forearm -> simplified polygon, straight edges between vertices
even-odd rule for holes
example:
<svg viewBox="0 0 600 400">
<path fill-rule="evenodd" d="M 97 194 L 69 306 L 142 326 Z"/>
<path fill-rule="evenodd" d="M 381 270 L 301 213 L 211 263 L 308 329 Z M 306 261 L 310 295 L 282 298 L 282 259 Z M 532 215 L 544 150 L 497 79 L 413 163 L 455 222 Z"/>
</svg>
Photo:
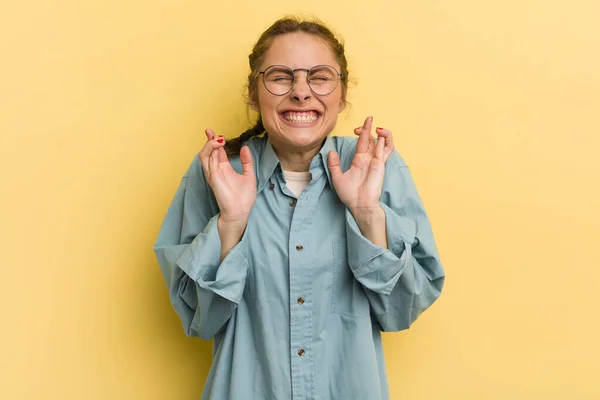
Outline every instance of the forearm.
<svg viewBox="0 0 600 400">
<path fill-rule="evenodd" d="M 237 221 L 225 221 L 220 217 L 217 223 L 218 231 L 221 244 L 220 262 L 222 262 L 231 249 L 239 243 L 246 228 L 248 218 Z"/>
<path fill-rule="evenodd" d="M 383 248 L 387 249 L 386 219 L 384 210 L 380 207 L 372 209 L 352 210 L 351 211 L 362 234 L 370 241 L 374 244 Z"/>
</svg>

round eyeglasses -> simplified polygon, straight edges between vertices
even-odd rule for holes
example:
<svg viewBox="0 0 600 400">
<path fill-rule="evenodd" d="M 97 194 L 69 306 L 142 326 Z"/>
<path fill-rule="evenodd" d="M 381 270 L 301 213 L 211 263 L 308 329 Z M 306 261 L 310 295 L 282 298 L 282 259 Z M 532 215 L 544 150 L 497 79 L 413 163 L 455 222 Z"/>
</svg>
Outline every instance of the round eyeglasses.
<svg viewBox="0 0 600 400">
<path fill-rule="evenodd" d="M 258 73 L 263 75 L 263 82 L 266 89 L 272 94 L 278 96 L 282 96 L 288 94 L 292 89 L 296 81 L 295 74 L 296 71 L 307 71 L 306 77 L 308 86 L 315 94 L 323 96 L 330 94 L 335 90 L 342 75 L 334 67 L 327 65 L 318 65 L 309 69 L 302 68 L 294 69 L 281 65 L 273 65 Z"/>
</svg>

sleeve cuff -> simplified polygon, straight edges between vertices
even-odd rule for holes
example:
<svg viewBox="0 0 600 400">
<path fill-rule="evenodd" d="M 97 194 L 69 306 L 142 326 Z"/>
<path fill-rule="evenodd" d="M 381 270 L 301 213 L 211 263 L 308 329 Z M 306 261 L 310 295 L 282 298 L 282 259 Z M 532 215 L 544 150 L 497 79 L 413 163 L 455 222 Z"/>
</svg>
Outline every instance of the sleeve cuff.
<svg viewBox="0 0 600 400">
<path fill-rule="evenodd" d="M 393 252 L 399 258 L 408 244 L 408 246 L 413 246 L 416 236 L 416 223 L 415 221 L 399 215 L 387 205 L 381 202 L 380 205 L 384 210 L 386 218 L 386 231 L 388 246 L 389 250 Z"/>
<path fill-rule="evenodd" d="M 349 209 L 346 209 L 346 231 L 348 255 L 348 262 L 354 273 L 358 277 L 373 272 L 382 263 L 372 262 L 375 258 L 385 254 L 385 258 L 395 259 L 395 261 L 399 261 L 407 245 L 412 246 L 416 236 L 416 226 L 415 222 L 407 218 L 400 216 L 384 203 L 379 203 L 385 212 L 386 220 L 386 230 L 388 250 L 374 244 L 362 234 L 357 223 Z"/>
<path fill-rule="evenodd" d="M 203 288 L 211 291 L 228 300 L 238 304 L 241 299 L 249 266 L 248 258 L 247 229 L 245 230 L 239 243 L 230 250 L 222 262 L 220 263 L 221 244 L 217 224 L 220 213 L 211 218 L 205 228 L 192 242 L 177 261 L 179 267 Z"/>
</svg>

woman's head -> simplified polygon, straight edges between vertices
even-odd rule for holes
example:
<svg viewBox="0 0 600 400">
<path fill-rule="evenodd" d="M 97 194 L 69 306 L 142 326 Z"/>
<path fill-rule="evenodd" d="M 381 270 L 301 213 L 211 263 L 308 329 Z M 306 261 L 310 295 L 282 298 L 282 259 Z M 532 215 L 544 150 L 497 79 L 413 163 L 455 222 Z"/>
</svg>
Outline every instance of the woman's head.
<svg viewBox="0 0 600 400">
<path fill-rule="evenodd" d="M 259 119 L 257 125 L 243 134 L 238 143 L 230 142 L 231 152 L 236 152 L 243 141 L 266 130 L 274 146 L 278 147 L 282 150 L 303 150 L 321 143 L 325 136 L 332 131 L 337 121 L 337 115 L 345 108 L 348 82 L 348 68 L 343 45 L 327 27 L 317 21 L 305 21 L 294 18 L 284 18 L 277 21 L 261 35 L 249 56 L 250 71 L 247 84 L 249 106 L 259 113 Z M 281 68 L 272 66 L 283 66 L 295 71 L 291 77 L 268 73 Z M 272 89 L 275 82 L 284 82 L 289 91 Z M 322 84 L 325 79 L 335 79 L 336 85 Z M 331 93 L 325 94 L 321 87 L 334 88 Z M 311 75 L 310 86 L 306 78 L 310 69 Z M 331 66 L 315 69 L 310 68 L 322 65 Z M 328 72 L 327 78 L 323 75 Z"/>
</svg>

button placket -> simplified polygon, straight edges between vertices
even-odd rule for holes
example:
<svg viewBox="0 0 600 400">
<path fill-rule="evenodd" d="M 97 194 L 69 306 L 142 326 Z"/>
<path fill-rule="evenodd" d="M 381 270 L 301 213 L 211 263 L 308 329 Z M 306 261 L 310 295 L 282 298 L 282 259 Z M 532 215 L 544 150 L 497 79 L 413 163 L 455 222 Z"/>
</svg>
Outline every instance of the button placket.
<svg viewBox="0 0 600 400">
<path fill-rule="evenodd" d="M 290 337 L 291 341 L 289 350 L 292 355 L 291 365 L 292 377 L 293 396 L 295 400 L 298 386 L 309 392 L 303 394 L 297 399 L 304 398 L 304 394 L 310 398 L 314 398 L 314 388 L 305 386 L 301 383 L 310 376 L 314 376 L 315 370 L 312 348 L 314 310 L 312 304 L 312 283 L 314 271 L 311 267 L 313 244 L 311 235 L 316 204 L 324 184 L 320 182 L 316 185 L 309 185 L 299 198 L 288 196 L 291 216 L 290 234 L 288 239 L 289 263 L 289 290 L 290 312 Z M 304 243 L 308 246 L 304 252 Z"/>
</svg>

